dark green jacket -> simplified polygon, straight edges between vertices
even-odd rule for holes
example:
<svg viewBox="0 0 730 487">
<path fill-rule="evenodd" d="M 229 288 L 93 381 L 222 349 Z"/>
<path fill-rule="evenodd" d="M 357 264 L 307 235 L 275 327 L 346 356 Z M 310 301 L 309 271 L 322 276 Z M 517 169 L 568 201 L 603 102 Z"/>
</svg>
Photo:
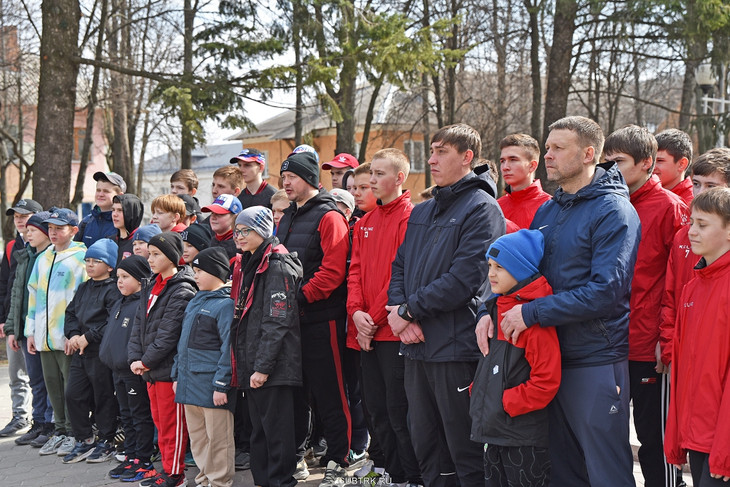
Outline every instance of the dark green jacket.
<svg viewBox="0 0 730 487">
<path fill-rule="evenodd" d="M 14 252 L 13 257 L 16 262 L 15 278 L 11 290 L 10 306 L 4 330 L 7 335 L 15 335 L 17 341 L 25 337 L 25 319 L 27 315 L 28 307 L 28 294 L 27 285 L 36 259 L 45 249 L 40 252 L 36 252 L 35 248 L 27 246 Z"/>
</svg>

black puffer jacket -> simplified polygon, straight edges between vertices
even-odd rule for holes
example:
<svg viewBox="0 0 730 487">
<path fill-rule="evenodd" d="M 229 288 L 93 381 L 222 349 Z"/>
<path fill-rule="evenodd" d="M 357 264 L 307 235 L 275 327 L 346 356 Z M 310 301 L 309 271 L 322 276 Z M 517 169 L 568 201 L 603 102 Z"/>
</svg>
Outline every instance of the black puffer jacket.
<svg viewBox="0 0 730 487">
<path fill-rule="evenodd" d="M 477 361 L 481 357 L 474 332 L 476 313 L 486 286 L 488 267 L 485 255 L 491 243 L 505 233 L 505 219 L 494 197 L 496 193 L 494 183 L 471 173 L 449 187 L 434 188 L 434 198 L 414 207 L 409 219 L 404 240 L 398 250 L 392 266 L 392 275 L 388 292 L 388 305 L 407 303 L 412 315 L 420 322 L 425 341 L 420 343 L 400 346 L 404 355 L 413 359 L 437 362 L 458 361 Z"/>
<path fill-rule="evenodd" d="M 192 269 L 188 266 L 180 266 L 177 273 L 171 277 L 159 295 L 154 305 L 147 314 L 146 309 L 150 294 L 156 279 L 155 275 L 141 292 L 141 303 L 138 309 L 133 329 L 130 338 L 128 352 L 128 364 L 140 359 L 146 368 L 151 369 L 142 376 L 147 382 L 166 381 L 171 382 L 170 375 L 181 333 L 183 316 L 188 303 L 193 297 L 197 291 Z"/>
<path fill-rule="evenodd" d="M 302 277 L 302 267 L 295 254 L 289 254 L 285 247 L 281 245 L 274 236 L 264 242 L 255 253 L 245 260 L 243 272 L 255 271 L 253 280 L 243 279 L 238 294 L 231 338 L 235 361 L 233 365 L 233 384 L 241 388 L 250 388 L 249 378 L 254 372 L 270 374 L 264 386 L 298 386 L 302 384 L 301 341 L 298 306 L 296 296 Z"/>
<path fill-rule="evenodd" d="M 64 334 L 69 339 L 74 336 L 83 335 L 89 343 L 84 352 L 85 356 L 98 356 L 99 347 L 105 332 L 110 310 L 121 295 L 117 288 L 115 279 L 111 278 L 99 281 L 90 279 L 84 282 L 79 286 L 73 299 L 66 308 L 64 326 Z"/>
<path fill-rule="evenodd" d="M 127 296 L 122 296 L 113 306 L 110 311 L 105 332 L 99 350 L 99 356 L 102 362 L 114 371 L 120 371 L 129 372 L 128 351 L 128 346 L 129 340 L 134 323 L 137 310 L 140 305 L 141 291 Z"/>
</svg>

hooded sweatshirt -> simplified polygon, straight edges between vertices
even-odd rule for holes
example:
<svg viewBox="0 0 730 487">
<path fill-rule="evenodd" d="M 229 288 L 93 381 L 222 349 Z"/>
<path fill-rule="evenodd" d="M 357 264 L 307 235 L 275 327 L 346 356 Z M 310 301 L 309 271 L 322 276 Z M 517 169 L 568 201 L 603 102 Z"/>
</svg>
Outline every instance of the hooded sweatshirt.
<svg viewBox="0 0 730 487">
<path fill-rule="evenodd" d="M 55 246 L 51 246 L 36 259 L 28 284 L 28 313 L 26 321 L 26 336 L 34 336 L 36 350 L 42 351 L 64 351 L 65 337 L 64 333 L 65 317 L 66 308 L 72 300 L 80 284 L 85 281 L 87 277 L 84 259 L 87 247 L 81 242 L 71 242 L 68 248 L 59 252 L 55 251 Z"/>
<path fill-rule="evenodd" d="M 141 223 L 144 215 L 144 206 L 141 200 L 136 196 L 132 194 L 121 194 L 116 197 L 121 204 L 124 220 L 124 225 L 128 234 L 126 238 L 120 238 L 118 229 L 114 240 L 118 243 L 118 252 L 117 265 L 125 258 L 133 255 L 133 245 L 134 235 Z"/>
</svg>

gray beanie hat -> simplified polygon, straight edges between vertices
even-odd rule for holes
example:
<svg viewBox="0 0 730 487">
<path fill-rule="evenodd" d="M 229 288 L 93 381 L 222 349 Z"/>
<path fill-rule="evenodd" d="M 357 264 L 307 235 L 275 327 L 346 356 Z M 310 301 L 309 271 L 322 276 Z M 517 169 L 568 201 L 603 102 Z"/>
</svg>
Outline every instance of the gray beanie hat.
<svg viewBox="0 0 730 487">
<path fill-rule="evenodd" d="M 271 210 L 263 206 L 252 206 L 241 211 L 236 218 L 236 225 L 242 225 L 252 229 L 265 239 L 271 237 L 273 233 L 273 215 Z"/>
</svg>

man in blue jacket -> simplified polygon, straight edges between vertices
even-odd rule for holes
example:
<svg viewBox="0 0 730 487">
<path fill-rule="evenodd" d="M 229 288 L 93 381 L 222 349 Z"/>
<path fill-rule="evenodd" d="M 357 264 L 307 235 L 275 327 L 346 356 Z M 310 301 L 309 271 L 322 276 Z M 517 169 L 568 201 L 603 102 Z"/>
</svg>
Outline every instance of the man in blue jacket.
<svg viewBox="0 0 730 487">
<path fill-rule="evenodd" d="M 540 323 L 556 326 L 562 355 L 562 384 L 549 409 L 552 486 L 634 487 L 633 459 L 629 441 L 629 394 L 628 345 L 630 288 L 640 235 L 640 221 L 630 202 L 628 189 L 616 164 L 599 164 L 604 138 L 600 126 L 585 117 L 567 117 L 552 123 L 546 143 L 545 162 L 549 179 L 561 185 L 554 197 L 538 210 L 530 228 L 542 230 L 545 237 L 545 253 L 539 269 L 554 289 L 554 294 L 513 308 L 505 314 L 501 325 L 506 338 L 514 341 L 527 327 Z M 487 353 L 486 335 L 488 320 L 480 320 L 477 331 L 480 348 Z"/>
<path fill-rule="evenodd" d="M 484 256 L 490 244 L 505 232 L 505 219 L 495 199 L 496 189 L 488 174 L 476 175 L 471 169 L 481 150 L 480 135 L 472 128 L 462 123 L 441 128 L 431 139 L 431 156 L 428 162 L 437 187 L 433 190 L 434 198 L 416 206 L 409 219 L 404 240 L 396 253 L 388 295 L 389 325 L 402 342 L 401 351 L 406 358 L 404 378 L 408 407 L 408 421 L 413 445 L 425 485 L 432 487 L 484 487 L 484 477 L 482 460 L 483 446 L 470 440 L 469 390 L 480 356 L 478 345 L 473 333 L 479 299 L 487 280 L 488 267 Z"/>
</svg>

